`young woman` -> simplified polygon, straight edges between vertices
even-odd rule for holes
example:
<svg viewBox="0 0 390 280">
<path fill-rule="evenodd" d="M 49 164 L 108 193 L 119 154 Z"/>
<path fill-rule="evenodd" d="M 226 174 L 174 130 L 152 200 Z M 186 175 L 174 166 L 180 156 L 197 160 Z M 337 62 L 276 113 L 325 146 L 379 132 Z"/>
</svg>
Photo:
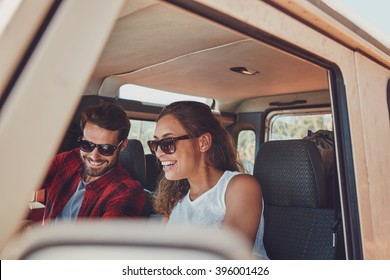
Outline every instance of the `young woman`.
<svg viewBox="0 0 390 280">
<path fill-rule="evenodd" d="M 149 147 L 161 163 L 165 175 L 160 181 L 156 192 L 155 205 L 155 210 L 166 217 L 167 225 L 180 223 L 219 226 L 229 226 L 239 231 L 254 244 L 253 254 L 258 258 L 267 259 L 263 243 L 262 195 L 260 185 L 253 176 L 239 172 L 241 167 L 233 140 L 230 135 L 220 124 L 208 106 L 199 102 L 187 101 L 173 103 L 165 107 L 158 118 L 155 133 L 155 140 L 148 142 Z"/>
</svg>

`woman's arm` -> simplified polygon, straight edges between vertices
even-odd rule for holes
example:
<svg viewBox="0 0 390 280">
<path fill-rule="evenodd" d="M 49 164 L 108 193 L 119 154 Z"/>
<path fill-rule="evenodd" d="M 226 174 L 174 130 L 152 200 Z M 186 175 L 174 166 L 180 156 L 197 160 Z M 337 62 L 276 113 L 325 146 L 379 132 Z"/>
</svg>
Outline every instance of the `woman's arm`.
<svg viewBox="0 0 390 280">
<path fill-rule="evenodd" d="M 256 178 L 248 174 L 241 174 L 233 177 L 230 181 L 225 195 L 226 211 L 223 226 L 228 226 L 233 228 L 240 232 L 252 242 L 254 243 L 261 218 L 262 204 L 262 195 L 261 188 Z"/>
</svg>

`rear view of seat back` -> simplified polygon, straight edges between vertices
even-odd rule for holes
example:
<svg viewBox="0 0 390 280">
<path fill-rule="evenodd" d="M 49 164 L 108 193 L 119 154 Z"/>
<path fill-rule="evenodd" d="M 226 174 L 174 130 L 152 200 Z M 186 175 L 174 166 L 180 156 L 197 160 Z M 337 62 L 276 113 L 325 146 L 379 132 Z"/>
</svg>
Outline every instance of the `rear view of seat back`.
<svg viewBox="0 0 390 280">
<path fill-rule="evenodd" d="M 332 226 L 335 220 L 335 210 L 331 208 L 332 203 L 331 190 L 327 187 L 323 164 L 318 150 L 313 142 L 306 140 L 286 140 L 284 141 L 269 141 L 262 145 L 256 159 L 254 170 L 254 175 L 259 181 L 262 187 L 264 202 L 264 217 L 265 223 L 264 242 L 268 256 L 272 259 L 336 259 L 336 253 L 333 238 L 334 238 Z"/>
<path fill-rule="evenodd" d="M 147 198 L 145 204 L 142 215 L 148 217 L 153 213 L 152 200 L 152 195 L 150 191 L 146 187 L 146 168 L 145 157 L 143 148 L 142 144 L 139 140 L 135 139 L 129 139 L 125 150 L 120 153 L 119 158 L 120 163 L 123 168 L 129 173 L 131 177 L 139 182 L 143 188 Z"/>
<path fill-rule="evenodd" d="M 145 157 L 142 144 L 139 140 L 135 139 L 129 139 L 126 147 L 124 151 L 120 153 L 119 158 L 120 163 L 123 168 L 129 173 L 132 178 L 140 182 L 141 185 L 144 186 L 146 181 L 146 168 Z"/>
<path fill-rule="evenodd" d="M 160 165 L 154 154 L 146 154 L 145 156 L 146 170 L 146 188 L 152 192 L 154 192 L 156 188 L 159 176 L 160 175 L 162 170 Z"/>
</svg>

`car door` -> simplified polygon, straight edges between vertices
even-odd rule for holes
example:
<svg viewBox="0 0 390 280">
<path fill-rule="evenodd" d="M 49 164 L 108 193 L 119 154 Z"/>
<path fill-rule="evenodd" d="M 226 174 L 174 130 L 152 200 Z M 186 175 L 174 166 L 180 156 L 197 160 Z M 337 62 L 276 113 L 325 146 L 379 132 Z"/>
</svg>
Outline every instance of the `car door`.
<svg viewBox="0 0 390 280">
<path fill-rule="evenodd" d="M 2 159 L 0 194 L 3 199 L 0 208 L 0 213 L 2 229 L 0 233 L 0 249 L 17 228 L 27 209 L 27 201 L 44 176 L 45 171 L 59 144 L 81 96 L 93 68 L 97 60 L 124 1 L 87 0 L 83 1 L 66 0 L 58 1 L 43 0 L 39 1 L 2 1 L 2 13 L 0 29 L 0 49 L 2 65 L 1 76 L 0 131 L 0 151 Z"/>
</svg>

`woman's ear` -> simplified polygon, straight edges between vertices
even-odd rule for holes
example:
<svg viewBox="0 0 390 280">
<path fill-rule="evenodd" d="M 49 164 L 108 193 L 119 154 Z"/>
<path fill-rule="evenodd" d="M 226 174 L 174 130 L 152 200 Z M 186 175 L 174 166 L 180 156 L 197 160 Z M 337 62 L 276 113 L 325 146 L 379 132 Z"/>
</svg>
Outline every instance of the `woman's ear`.
<svg viewBox="0 0 390 280">
<path fill-rule="evenodd" d="M 198 139 L 198 141 L 201 153 L 202 152 L 206 152 L 211 147 L 212 143 L 212 138 L 210 133 L 203 133 Z"/>
</svg>

